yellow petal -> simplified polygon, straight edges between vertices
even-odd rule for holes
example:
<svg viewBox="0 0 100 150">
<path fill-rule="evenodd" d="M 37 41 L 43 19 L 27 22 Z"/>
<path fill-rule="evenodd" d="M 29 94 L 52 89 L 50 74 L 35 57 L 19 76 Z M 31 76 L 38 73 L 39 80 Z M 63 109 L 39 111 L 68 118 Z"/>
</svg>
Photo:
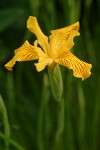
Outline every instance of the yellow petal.
<svg viewBox="0 0 100 150">
<path fill-rule="evenodd" d="M 46 54 L 41 50 L 38 50 L 39 59 L 38 63 L 35 63 L 36 68 L 38 72 L 42 71 L 47 65 L 51 65 L 53 61 L 53 59 L 52 59 Z"/>
<path fill-rule="evenodd" d="M 58 54 L 58 58 L 59 57 L 63 54 L 70 50 L 74 45 L 74 41 L 73 41 L 75 36 L 79 36 L 81 34 L 77 31 L 73 30 L 70 32 L 69 38 L 68 36 L 67 40 L 60 40 L 62 41 L 60 46 L 59 44 Z"/>
<path fill-rule="evenodd" d="M 72 30 L 70 33 L 68 38 L 64 46 L 64 48 L 67 48 L 65 49 L 70 50 L 74 45 L 74 41 L 73 40 L 75 36 L 79 36 L 80 34 L 78 31 Z"/>
<path fill-rule="evenodd" d="M 59 32 L 63 33 L 62 34 L 64 39 L 67 39 L 69 35 L 72 30 L 78 31 L 79 29 L 79 22 L 77 22 L 69 26 L 59 29 L 58 28 Z M 52 33 L 57 31 L 55 30 L 51 31 Z"/>
<path fill-rule="evenodd" d="M 38 59 L 38 56 L 37 51 L 39 48 L 35 46 L 30 45 L 28 41 L 25 41 L 25 42 L 21 47 L 14 51 L 15 55 L 5 66 L 7 69 L 11 71 L 13 66 L 15 65 L 16 61 L 20 61 L 18 62 L 25 61 L 29 61 L 33 60 Z"/>
<path fill-rule="evenodd" d="M 60 33 L 57 29 L 57 31 L 53 33 L 52 34 L 50 37 L 50 55 L 49 53 L 50 57 L 55 58 L 57 57 L 59 51 L 63 45 L 65 41 L 62 36 L 61 31 Z"/>
<path fill-rule="evenodd" d="M 48 38 L 48 37 L 44 35 L 40 28 L 38 23 L 36 17 L 30 16 L 27 21 L 27 27 L 31 32 L 35 34 L 38 40 L 38 42 L 46 53 L 47 53 L 47 49 L 49 49 Z"/>
<path fill-rule="evenodd" d="M 6 65 L 5 63 L 5 67 L 10 71 L 12 71 L 12 67 L 14 66 L 16 61 L 15 61 L 13 57 Z"/>
<path fill-rule="evenodd" d="M 78 22 L 73 25 L 68 27 L 66 27 L 66 28 L 68 32 L 68 36 L 66 39 L 65 36 L 63 32 L 64 31 L 66 30 L 60 29 L 50 32 L 53 34 L 50 36 L 50 46 L 51 52 L 50 50 L 51 54 L 51 57 L 55 58 L 55 57 L 59 56 L 58 57 L 64 53 L 64 52 L 69 50 L 73 47 L 74 43 L 73 40 L 75 36 L 79 36 L 81 34 L 77 31 L 78 29 Z M 67 37 L 67 33 L 65 33 L 66 35 Z"/>
<path fill-rule="evenodd" d="M 90 69 L 91 71 L 92 65 L 80 60 L 81 59 L 79 59 L 70 52 L 69 51 L 67 52 L 66 53 L 62 55 L 63 56 L 55 60 L 55 62 L 68 68 L 73 70 L 73 74 L 75 77 L 82 78 L 82 80 L 83 80 L 89 77 L 91 74 Z"/>
</svg>

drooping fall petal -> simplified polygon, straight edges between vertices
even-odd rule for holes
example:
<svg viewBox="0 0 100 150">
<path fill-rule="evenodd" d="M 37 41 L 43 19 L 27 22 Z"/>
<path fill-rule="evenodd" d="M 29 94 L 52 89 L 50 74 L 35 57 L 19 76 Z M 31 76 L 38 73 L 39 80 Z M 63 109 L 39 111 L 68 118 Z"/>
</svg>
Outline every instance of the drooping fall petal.
<svg viewBox="0 0 100 150">
<path fill-rule="evenodd" d="M 61 57 L 55 60 L 55 62 L 68 68 L 73 70 L 73 74 L 75 77 L 82 78 L 82 80 L 83 80 L 89 77 L 91 74 L 90 69 L 91 71 L 92 65 L 80 60 L 81 59 L 79 59 L 70 52 L 69 51 L 65 53 L 61 56 Z"/>
<path fill-rule="evenodd" d="M 38 40 L 38 42 L 45 52 L 47 53 L 48 48 L 49 50 L 48 37 L 44 35 L 40 28 L 37 20 L 36 17 L 30 16 L 27 21 L 27 27 L 31 32 L 35 34 Z"/>
<path fill-rule="evenodd" d="M 42 71 L 47 65 L 51 65 L 53 61 L 53 59 L 51 58 L 41 50 L 38 50 L 39 59 L 38 63 L 35 63 L 36 68 L 38 72 Z"/>
<path fill-rule="evenodd" d="M 15 55 L 5 66 L 7 69 L 11 71 L 13 66 L 15 65 L 16 61 L 20 61 L 18 62 L 25 61 L 29 61 L 38 59 L 38 57 L 37 50 L 40 49 L 35 46 L 30 45 L 28 41 L 25 41 L 25 42 L 21 47 L 14 51 Z"/>
</svg>

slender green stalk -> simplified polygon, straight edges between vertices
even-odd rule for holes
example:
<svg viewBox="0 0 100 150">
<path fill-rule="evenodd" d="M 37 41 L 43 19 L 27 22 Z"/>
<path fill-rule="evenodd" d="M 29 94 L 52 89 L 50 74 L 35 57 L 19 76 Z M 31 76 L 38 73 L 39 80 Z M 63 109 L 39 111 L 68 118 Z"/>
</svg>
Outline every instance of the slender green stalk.
<svg viewBox="0 0 100 150">
<path fill-rule="evenodd" d="M 7 112 L 5 105 L 1 96 L 0 97 L 0 109 L 3 115 L 4 128 L 5 140 L 5 146 L 6 150 L 10 149 L 9 148 L 9 144 L 8 140 L 10 137 L 10 130 L 9 123 L 8 119 Z"/>
<path fill-rule="evenodd" d="M 63 146 L 62 141 L 62 135 L 64 128 L 64 100 L 62 98 L 63 87 L 62 78 L 61 72 L 59 67 L 58 65 L 53 69 L 55 70 L 51 70 L 49 67 L 48 70 L 49 76 L 51 88 L 52 89 L 52 93 L 54 97 L 57 102 L 57 106 L 58 110 L 57 115 L 57 128 L 54 140 L 53 150 L 58 150 L 62 149 L 62 144 Z"/>
<path fill-rule="evenodd" d="M 74 0 L 67 0 L 69 1 L 62 0 L 64 10 L 65 14 L 65 19 L 68 23 L 72 24 L 70 23 L 74 23 L 74 22 L 79 20 L 81 8 L 81 0 L 76 0 L 78 1 Z M 66 19 L 67 17 L 67 21 Z"/>
<path fill-rule="evenodd" d="M 46 143 L 45 145 L 46 142 L 44 142 L 43 130 L 43 126 L 44 114 L 46 106 L 47 106 L 50 94 L 49 90 L 48 89 L 48 79 L 46 75 L 44 75 L 44 79 L 43 82 L 44 80 L 43 84 L 44 82 L 42 93 L 41 102 L 39 110 L 38 118 L 37 127 L 38 131 L 37 129 L 37 135 L 38 149 L 40 150 L 44 150 L 45 148 Z"/>
<path fill-rule="evenodd" d="M 93 113 L 92 126 L 92 139 L 93 143 L 92 141 L 93 145 L 92 143 L 93 147 L 92 148 L 93 150 L 98 149 L 98 142 L 97 141 L 98 137 L 98 133 L 100 126 L 99 122 L 100 120 L 100 78 L 99 76 L 98 83 L 97 88 L 98 86 L 95 98 L 95 101 Z"/>
<path fill-rule="evenodd" d="M 30 8 L 32 14 L 36 16 L 38 16 L 39 10 L 40 0 L 36 0 L 32 1 L 34 0 L 29 0 Z"/>
<path fill-rule="evenodd" d="M 10 144 L 15 148 L 17 149 L 15 150 L 25 150 L 25 148 L 24 148 L 16 142 L 13 140 L 9 138 L 7 140 L 7 137 L 3 134 L 0 132 L 0 138 L 4 139 L 6 141 Z"/>
<path fill-rule="evenodd" d="M 64 149 L 67 150 L 67 149 L 70 150 L 75 150 L 74 139 L 73 127 L 71 115 L 72 115 L 71 107 L 72 107 L 71 103 L 72 93 L 72 86 L 73 78 L 70 71 L 69 73 L 68 71 L 67 77 L 67 79 L 65 75 L 65 79 L 64 91 L 65 105 L 65 115 L 64 120 L 65 118 L 64 134 Z"/>
<path fill-rule="evenodd" d="M 95 65 L 97 65 L 97 62 L 95 53 L 95 49 L 93 40 L 91 36 L 90 30 L 88 26 L 87 20 L 85 17 L 84 24 L 84 32 L 85 40 L 86 44 L 85 42 L 87 49 L 88 55 L 91 62 Z M 87 41 L 88 41 L 88 42 L 87 43 Z"/>
<path fill-rule="evenodd" d="M 63 149 L 63 138 L 64 124 L 64 99 L 61 99 L 61 100 L 57 102 L 58 111 L 57 114 L 57 126 L 56 133 L 54 139 L 54 141 L 53 150 L 59 150 Z"/>
<path fill-rule="evenodd" d="M 78 90 L 79 104 L 79 122 L 78 127 L 79 131 L 78 129 L 79 144 L 81 150 L 85 150 L 86 149 L 85 144 L 84 134 L 85 132 L 85 97 L 84 96 L 82 84 L 79 82 L 78 83 Z"/>
</svg>

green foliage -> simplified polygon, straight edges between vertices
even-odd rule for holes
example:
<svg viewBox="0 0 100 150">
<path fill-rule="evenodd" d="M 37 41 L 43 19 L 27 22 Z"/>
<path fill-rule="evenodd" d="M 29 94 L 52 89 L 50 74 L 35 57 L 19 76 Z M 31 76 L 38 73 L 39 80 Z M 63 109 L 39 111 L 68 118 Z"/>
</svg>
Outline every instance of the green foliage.
<svg viewBox="0 0 100 150">
<path fill-rule="evenodd" d="M 8 120 L 7 111 L 1 96 L 0 97 L 0 110 L 3 115 L 4 128 L 5 138 L 5 145 L 7 150 L 9 147 L 8 138 L 9 140 L 10 134 L 10 129 Z"/>
<path fill-rule="evenodd" d="M 99 0 L 84 0 L 86 1 L 78 0 L 19 0 L 15 1 L 11 0 L 6 1 L 2 0 L 0 2 L 0 94 L 2 98 L 0 96 L 0 150 L 100 150 L 100 144 L 99 140 L 100 136 L 100 70 L 99 72 L 100 57 L 99 59 L 100 53 L 99 49 L 100 43 L 100 4 Z M 60 104 L 54 100 L 51 90 L 48 77 L 48 73 L 46 69 L 38 74 L 33 63 L 35 62 L 30 62 L 16 63 L 12 72 L 7 71 L 4 67 L 4 65 L 13 55 L 13 51 L 17 48 L 22 45 L 25 40 L 27 40 L 31 43 L 33 43 L 35 36 L 27 30 L 26 25 L 27 18 L 31 15 L 36 16 L 43 31 L 46 35 L 50 35 L 50 30 L 60 28 L 71 24 L 78 20 L 80 21 L 80 37 L 75 38 L 75 45 L 73 51 L 74 54 L 81 59 L 87 62 L 89 62 L 93 65 L 91 77 L 82 82 L 81 79 L 73 78 L 72 71 L 65 68 L 61 67 L 61 70 L 63 82 L 63 99 Z"/>
</svg>

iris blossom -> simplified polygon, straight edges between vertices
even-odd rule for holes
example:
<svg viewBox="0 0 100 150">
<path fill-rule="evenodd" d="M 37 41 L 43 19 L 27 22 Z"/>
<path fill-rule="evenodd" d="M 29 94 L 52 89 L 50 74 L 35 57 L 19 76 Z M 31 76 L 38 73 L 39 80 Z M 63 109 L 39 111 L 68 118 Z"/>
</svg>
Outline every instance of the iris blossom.
<svg viewBox="0 0 100 150">
<path fill-rule="evenodd" d="M 21 47 L 14 51 L 14 56 L 5 66 L 7 69 L 11 71 L 16 62 L 17 61 L 21 62 L 22 61 L 30 61 L 38 59 L 38 63 L 35 63 L 36 68 L 38 72 L 42 71 L 46 66 L 50 67 L 53 70 L 55 68 L 56 64 L 59 64 L 64 66 L 68 68 L 73 70 L 73 74 L 75 77 L 82 78 L 82 80 L 83 80 L 90 76 L 91 72 L 90 71 L 92 67 L 92 65 L 85 62 L 79 59 L 75 56 L 69 51 L 74 45 L 74 41 L 73 40 L 75 36 L 79 36 L 81 34 L 78 32 L 79 28 L 79 22 L 77 22 L 71 25 L 60 29 L 54 30 L 51 31 L 51 35 L 48 37 L 45 35 L 43 33 L 40 28 L 37 20 L 36 17 L 30 16 L 27 21 L 27 27 L 30 31 L 36 35 L 37 39 L 34 43 L 34 45 L 29 44 L 28 40 L 27 42 L 26 40 L 25 42 Z"/>
</svg>

